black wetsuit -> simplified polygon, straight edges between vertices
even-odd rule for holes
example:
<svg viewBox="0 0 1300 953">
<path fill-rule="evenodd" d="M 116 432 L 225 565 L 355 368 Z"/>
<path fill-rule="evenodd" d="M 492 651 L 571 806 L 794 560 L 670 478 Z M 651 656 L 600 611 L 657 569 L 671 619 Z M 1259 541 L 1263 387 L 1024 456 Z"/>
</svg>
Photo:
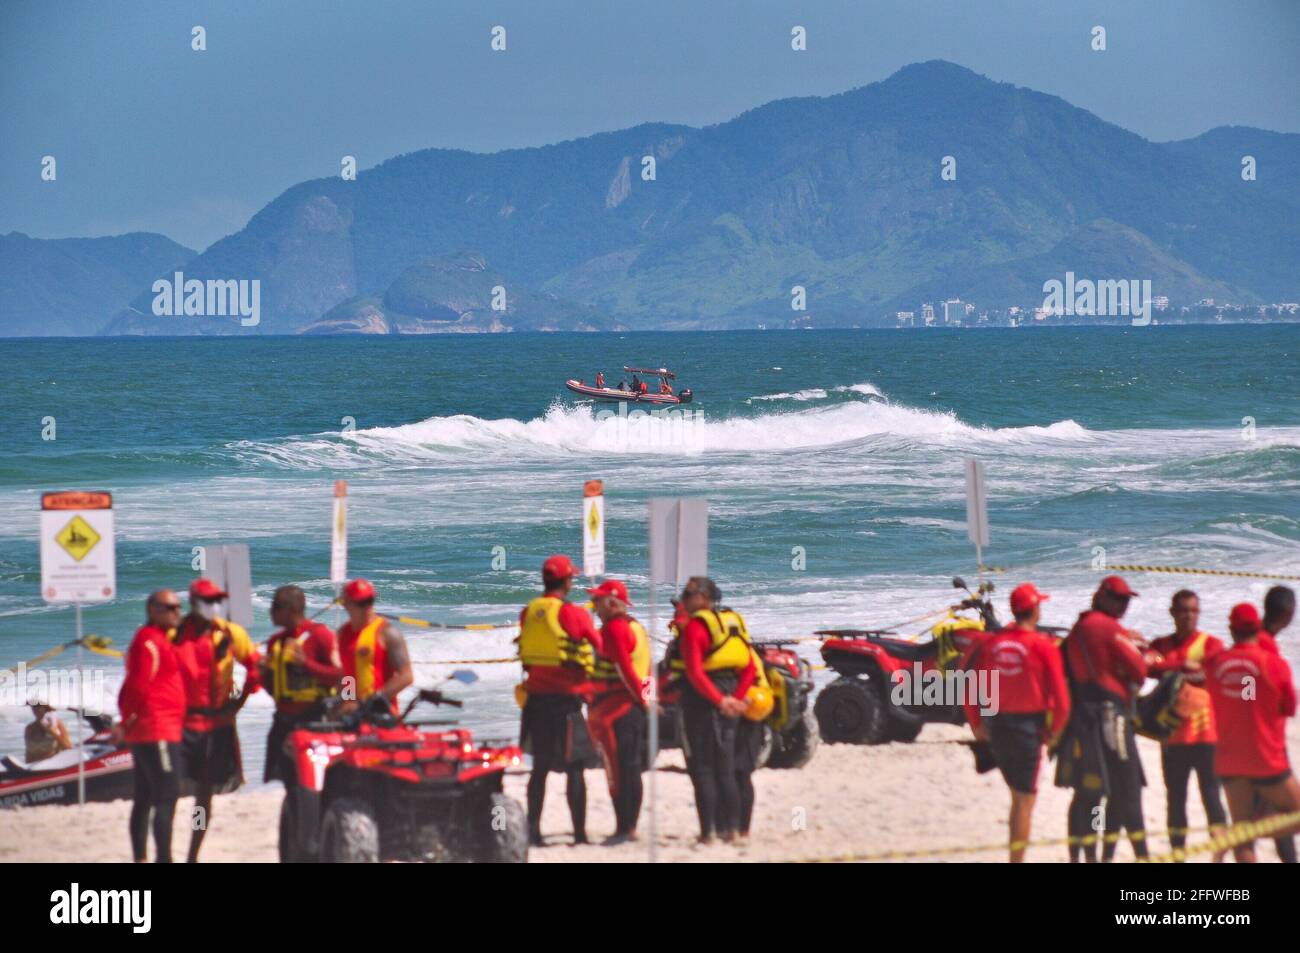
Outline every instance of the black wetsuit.
<svg viewBox="0 0 1300 953">
<path fill-rule="evenodd" d="M 183 765 L 178 763 L 181 747 L 175 743 L 159 741 L 130 745 L 134 763 L 134 799 L 129 821 L 129 830 L 134 860 L 143 860 L 146 856 L 146 848 L 151 812 L 157 863 L 170 863 L 173 820 Z"/>
</svg>

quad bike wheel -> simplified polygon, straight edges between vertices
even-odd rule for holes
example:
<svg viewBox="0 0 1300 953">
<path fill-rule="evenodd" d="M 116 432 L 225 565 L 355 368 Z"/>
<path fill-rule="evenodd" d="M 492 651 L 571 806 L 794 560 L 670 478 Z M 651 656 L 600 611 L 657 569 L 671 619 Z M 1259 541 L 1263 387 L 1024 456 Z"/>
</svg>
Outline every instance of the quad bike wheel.
<svg viewBox="0 0 1300 953">
<path fill-rule="evenodd" d="M 501 792 L 492 792 L 476 806 L 473 824 L 475 850 L 472 859 L 480 863 L 526 863 L 529 844 L 527 818 L 523 809 L 517 801 Z"/>
<path fill-rule="evenodd" d="M 782 733 L 768 761 L 767 766 L 774 769 L 798 769 L 806 765 L 812 758 L 818 746 L 819 734 L 817 719 L 812 710 L 807 710 L 789 730 Z"/>
<path fill-rule="evenodd" d="M 296 813 L 291 792 L 287 791 L 280 810 L 278 843 L 279 859 L 280 863 L 294 863 L 302 860 L 297 842 L 297 835 Z"/>
<path fill-rule="evenodd" d="M 912 721 L 905 721 L 901 719 L 890 717 L 888 721 L 888 740 L 906 743 L 914 742 L 921 732 L 924 726 L 924 722 L 920 720 Z"/>
<path fill-rule="evenodd" d="M 379 828 L 372 806 L 365 801 L 353 798 L 340 798 L 332 803 L 325 813 L 321 828 L 321 858 L 323 862 L 340 863 L 378 863 L 380 850 Z"/>
<path fill-rule="evenodd" d="M 830 743 L 880 744 L 888 740 L 888 728 L 886 702 L 882 697 L 875 681 L 851 676 L 842 676 L 819 692 L 814 708 L 815 717 L 820 729 L 821 738 Z"/>
</svg>

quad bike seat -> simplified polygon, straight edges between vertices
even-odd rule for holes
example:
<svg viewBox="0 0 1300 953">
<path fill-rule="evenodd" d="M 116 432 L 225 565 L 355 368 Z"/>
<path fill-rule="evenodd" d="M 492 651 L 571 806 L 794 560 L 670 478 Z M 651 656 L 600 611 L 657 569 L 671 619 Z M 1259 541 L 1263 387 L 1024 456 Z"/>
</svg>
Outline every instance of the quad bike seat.
<svg viewBox="0 0 1300 953">
<path fill-rule="evenodd" d="M 887 637 L 879 636 L 872 640 L 886 648 L 889 653 L 895 657 L 910 662 L 924 661 L 931 658 L 936 654 L 938 643 L 933 640 L 920 643 Z"/>
</svg>

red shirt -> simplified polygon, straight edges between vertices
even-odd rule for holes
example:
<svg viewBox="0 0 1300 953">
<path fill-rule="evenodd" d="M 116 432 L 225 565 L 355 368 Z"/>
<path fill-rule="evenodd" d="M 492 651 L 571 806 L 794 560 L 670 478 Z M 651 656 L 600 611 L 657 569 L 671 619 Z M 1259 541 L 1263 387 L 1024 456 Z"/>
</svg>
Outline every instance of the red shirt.
<svg viewBox="0 0 1300 953">
<path fill-rule="evenodd" d="M 187 710 L 184 727 L 195 731 L 209 731 L 221 724 L 233 724 L 234 715 L 217 716 L 212 711 L 226 704 L 233 689 L 232 667 L 228 664 L 223 671 L 214 640 L 214 629 L 198 632 L 188 616 L 182 623 L 174 643 L 185 689 Z M 252 694 L 261 687 L 256 649 L 241 628 L 238 635 L 229 627 L 221 643 L 223 656 L 237 659 L 245 668 L 244 694 Z"/>
<path fill-rule="evenodd" d="M 590 696 L 595 688 L 585 671 L 566 665 L 557 666 L 525 666 L 525 689 L 532 694 L 572 694 Z M 600 633 L 596 630 L 592 617 L 583 607 L 574 603 L 565 602 L 559 610 L 558 619 L 561 628 L 575 641 L 586 640 L 592 644 L 597 654 L 602 653 L 603 645 Z M 526 614 L 526 608 L 520 613 L 520 624 L 522 629 Z M 547 593 L 558 598 L 564 597 L 557 593 Z"/>
<path fill-rule="evenodd" d="M 631 627 L 627 616 L 621 615 L 612 618 L 603 624 L 600 631 L 603 645 L 601 653 L 606 659 L 614 662 L 622 677 L 618 683 L 603 683 L 609 686 L 607 693 L 620 692 L 633 698 L 641 704 L 642 694 L 641 675 L 637 673 L 633 666 L 631 654 L 636 646 L 636 637 Z M 637 686 L 635 695 L 629 691 L 628 686 Z"/>
<path fill-rule="evenodd" d="M 701 619 L 691 618 L 679 639 L 679 648 L 688 680 L 695 691 L 716 706 L 721 704 L 723 696 L 703 667 L 704 657 L 712 645 L 712 637 L 708 628 Z M 742 699 L 755 682 L 757 673 L 752 651 L 748 665 L 740 674 L 733 697 Z"/>
<path fill-rule="evenodd" d="M 163 629 L 146 624 L 136 632 L 125 659 L 126 676 L 120 689 L 118 701 L 127 741 L 133 744 L 163 741 L 180 742 L 186 706 L 185 692 L 176 651 Z"/>
<path fill-rule="evenodd" d="M 323 685 L 330 686 L 338 684 L 344 676 L 343 667 L 335 665 L 334 661 L 337 645 L 335 634 L 325 625 L 305 619 L 291 632 L 287 629 L 281 630 L 272 635 L 267 644 L 267 657 L 273 656 L 276 643 L 287 638 L 297 639 L 309 630 L 305 640 L 301 643 L 302 653 L 299 663 L 315 679 Z M 281 700 L 276 703 L 277 712 L 287 715 L 295 715 L 311 709 L 315 703 L 286 700 Z"/>
<path fill-rule="evenodd" d="M 1286 719 L 1296 713 L 1297 700 L 1290 667 L 1281 657 L 1253 641 L 1239 643 L 1220 653 L 1207 669 L 1207 681 L 1222 742 L 1216 748 L 1216 773 L 1221 777 L 1268 778 L 1290 770 L 1286 744 Z"/>
<path fill-rule="evenodd" d="M 1179 703 L 1184 721 L 1164 743 L 1172 745 L 1218 742 L 1218 735 L 1211 702 L 1207 692 L 1198 689 L 1204 682 L 1203 670 L 1225 647 L 1217 637 L 1199 632 L 1181 641 L 1173 634 L 1156 639 L 1151 644 L 1151 649 L 1160 655 L 1160 660 L 1149 663 L 1148 672 L 1154 676 L 1170 672 L 1185 671 L 1189 650 L 1200 636 L 1206 635 L 1201 662 L 1202 670 L 1201 674 L 1189 673 L 1190 686 L 1185 685 Z"/>
<path fill-rule="evenodd" d="M 1076 682 L 1083 684 L 1094 684 L 1105 691 L 1127 701 L 1133 689 L 1144 681 L 1148 668 L 1138 649 L 1124 634 L 1124 629 L 1117 619 L 1097 610 L 1090 610 L 1081 614 L 1065 642 L 1070 671 Z"/>
<path fill-rule="evenodd" d="M 1276 655 L 1281 654 L 1274 635 L 1267 632 L 1262 629 L 1257 636 L 1257 645 Z"/>
<path fill-rule="evenodd" d="M 969 669 L 974 672 L 990 672 L 990 700 L 997 713 L 1022 714 L 1047 712 L 1050 733 L 1059 733 L 1070 716 L 1070 700 L 1060 651 L 1050 637 L 1036 630 L 1023 629 L 1014 623 L 976 643 L 971 650 Z M 979 703 L 972 698 L 964 707 L 972 728 L 978 728 L 982 721 Z"/>
</svg>

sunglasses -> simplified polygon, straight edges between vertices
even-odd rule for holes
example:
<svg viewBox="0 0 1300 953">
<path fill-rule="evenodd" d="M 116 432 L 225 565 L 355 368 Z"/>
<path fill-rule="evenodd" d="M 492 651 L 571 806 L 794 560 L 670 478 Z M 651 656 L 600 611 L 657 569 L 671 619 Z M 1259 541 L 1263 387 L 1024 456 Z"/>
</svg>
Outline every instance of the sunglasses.
<svg viewBox="0 0 1300 953">
<path fill-rule="evenodd" d="M 161 609 L 165 611 L 179 611 L 183 608 L 180 603 L 157 603 L 156 605 Z"/>
</svg>

